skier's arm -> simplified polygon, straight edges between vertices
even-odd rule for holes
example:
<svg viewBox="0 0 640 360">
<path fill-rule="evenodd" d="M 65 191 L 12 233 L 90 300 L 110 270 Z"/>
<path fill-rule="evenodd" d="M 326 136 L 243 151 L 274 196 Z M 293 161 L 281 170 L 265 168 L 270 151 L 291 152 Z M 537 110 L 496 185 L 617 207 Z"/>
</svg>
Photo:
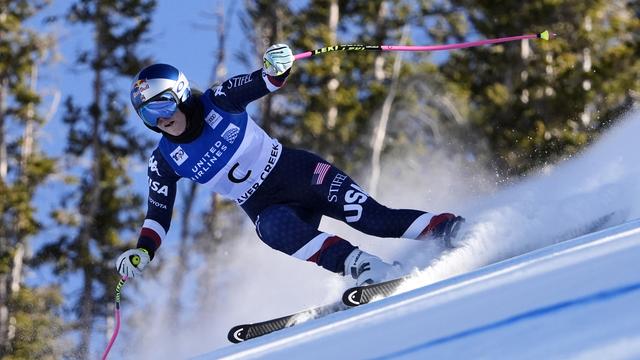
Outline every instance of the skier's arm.
<svg viewBox="0 0 640 360">
<path fill-rule="evenodd" d="M 169 229 L 176 195 L 177 182 L 180 178 L 173 170 L 163 157 L 158 149 L 156 149 L 149 160 L 148 171 L 149 190 L 148 195 L 148 204 L 147 213 L 138 240 L 137 247 L 146 249 L 152 258 L 164 239 Z"/>
<path fill-rule="evenodd" d="M 270 47 L 265 53 L 263 58 L 264 62 L 264 67 L 249 74 L 243 74 L 232 77 L 213 89 L 212 96 L 212 101 L 226 111 L 231 112 L 243 112 L 248 104 L 284 86 L 286 80 L 290 73 L 291 67 L 293 63 L 293 56 L 288 46 L 281 44 L 277 44 Z"/>
<path fill-rule="evenodd" d="M 116 262 L 116 267 L 121 276 L 133 277 L 140 275 L 145 266 L 151 261 L 166 235 L 169 229 L 176 193 L 176 184 L 180 177 L 176 174 L 166 162 L 157 148 L 149 160 L 148 168 L 149 186 L 147 213 L 140 233 L 136 248 L 128 250 L 119 256 Z"/>
</svg>

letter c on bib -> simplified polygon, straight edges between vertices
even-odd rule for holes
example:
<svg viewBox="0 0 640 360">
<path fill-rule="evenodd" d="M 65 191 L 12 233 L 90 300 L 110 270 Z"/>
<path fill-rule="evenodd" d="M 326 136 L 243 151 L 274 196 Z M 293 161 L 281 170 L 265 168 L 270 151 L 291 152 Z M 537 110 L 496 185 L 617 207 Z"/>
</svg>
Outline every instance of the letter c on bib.
<svg viewBox="0 0 640 360">
<path fill-rule="evenodd" d="M 236 177 L 234 174 L 235 169 L 239 168 L 239 163 L 236 163 L 231 169 L 228 173 L 228 178 L 231 182 L 236 183 L 241 183 L 247 180 L 251 174 L 251 170 L 250 170 L 246 173 L 244 177 L 240 178 Z"/>
</svg>

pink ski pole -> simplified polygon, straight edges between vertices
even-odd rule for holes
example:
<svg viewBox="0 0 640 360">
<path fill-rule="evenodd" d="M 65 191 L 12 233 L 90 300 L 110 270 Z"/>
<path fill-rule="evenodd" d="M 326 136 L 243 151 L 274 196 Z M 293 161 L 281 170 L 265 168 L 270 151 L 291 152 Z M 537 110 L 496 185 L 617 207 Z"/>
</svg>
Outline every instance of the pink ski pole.
<svg viewBox="0 0 640 360">
<path fill-rule="evenodd" d="M 115 304 L 115 322 L 116 320 L 115 328 L 107 347 L 104 352 L 102 356 L 102 360 L 106 359 L 116 339 L 119 332 L 120 326 L 120 306 L 121 290 L 127 280 L 127 276 L 121 278 L 116 287 Z"/>
<path fill-rule="evenodd" d="M 541 33 L 489 39 L 462 43 L 458 43 L 442 45 L 414 46 L 392 45 L 335 45 L 309 51 L 294 55 L 295 60 L 307 58 L 316 55 L 334 51 L 407 51 L 426 52 L 448 50 L 459 49 L 514 41 L 539 38 L 545 40 L 555 37 L 556 34 L 545 31 Z"/>
</svg>

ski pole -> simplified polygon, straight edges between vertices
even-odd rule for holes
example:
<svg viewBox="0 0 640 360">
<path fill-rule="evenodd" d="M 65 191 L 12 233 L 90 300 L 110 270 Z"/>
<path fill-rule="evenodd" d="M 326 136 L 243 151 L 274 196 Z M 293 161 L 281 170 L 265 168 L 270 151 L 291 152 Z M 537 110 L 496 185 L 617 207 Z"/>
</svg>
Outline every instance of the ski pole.
<svg viewBox="0 0 640 360">
<path fill-rule="evenodd" d="M 106 359 L 108 355 L 110 350 L 114 343 L 119 332 L 120 324 L 120 309 L 119 311 L 120 306 L 121 290 L 127 280 L 126 276 L 121 278 L 116 287 L 115 294 L 115 318 L 116 322 L 113 334 L 112 335 L 107 347 L 103 353 L 102 360 Z"/>
<path fill-rule="evenodd" d="M 448 50 L 459 49 L 514 41 L 539 38 L 545 40 L 555 37 L 557 35 L 546 30 L 541 33 L 489 39 L 469 42 L 440 45 L 416 46 L 406 45 L 357 45 L 353 44 L 345 45 L 337 45 L 325 47 L 314 50 L 308 51 L 294 55 L 295 60 L 307 58 L 316 55 L 334 51 L 402 51 L 425 52 Z"/>
</svg>

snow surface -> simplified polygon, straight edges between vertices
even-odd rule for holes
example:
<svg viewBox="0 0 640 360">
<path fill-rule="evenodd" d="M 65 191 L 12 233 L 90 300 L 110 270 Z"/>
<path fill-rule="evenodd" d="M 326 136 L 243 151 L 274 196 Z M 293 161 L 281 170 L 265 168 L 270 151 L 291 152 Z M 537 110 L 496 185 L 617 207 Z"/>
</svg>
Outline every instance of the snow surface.
<svg viewBox="0 0 640 360">
<path fill-rule="evenodd" d="M 340 359 L 379 359 L 402 358 L 406 359 L 481 358 L 525 358 L 536 359 L 590 357 L 599 353 L 606 354 L 605 358 L 640 358 L 640 219 L 632 222 L 539 250 L 425 287 L 335 314 L 213 352 L 197 359 Z"/>
<path fill-rule="evenodd" d="M 122 307 L 124 337 L 117 340 L 112 358 L 170 359 L 265 358 L 291 359 L 364 358 L 550 358 L 611 359 L 640 358 L 640 234 L 637 221 L 623 222 L 640 218 L 640 141 L 640 112 L 631 113 L 597 143 L 581 155 L 529 175 L 525 181 L 495 189 L 494 175 L 463 166 L 450 154 L 430 154 L 425 158 L 408 157 L 385 164 L 379 200 L 390 207 L 412 207 L 432 211 L 453 211 L 472 220 L 473 236 L 455 251 L 443 254 L 437 244 L 398 239 L 377 239 L 355 232 L 343 224 L 324 220 L 321 226 L 388 260 L 398 259 L 409 267 L 421 268 L 400 295 L 302 324 L 239 344 L 230 344 L 225 337 L 233 325 L 262 321 L 337 300 L 353 282 L 272 250 L 260 242 L 252 229 L 224 245 L 216 265 L 215 291 L 208 304 L 186 302 L 179 324 L 168 321 L 172 309 L 165 302 L 172 267 L 159 275 L 157 281 L 138 282 L 139 288 L 126 288 L 122 296 L 145 300 L 135 308 Z M 614 212 L 607 226 L 615 226 L 605 231 L 579 238 L 592 220 Z M 158 261 L 171 261 L 166 250 L 159 252 Z M 195 266 L 191 276 L 203 270 Z"/>
</svg>

